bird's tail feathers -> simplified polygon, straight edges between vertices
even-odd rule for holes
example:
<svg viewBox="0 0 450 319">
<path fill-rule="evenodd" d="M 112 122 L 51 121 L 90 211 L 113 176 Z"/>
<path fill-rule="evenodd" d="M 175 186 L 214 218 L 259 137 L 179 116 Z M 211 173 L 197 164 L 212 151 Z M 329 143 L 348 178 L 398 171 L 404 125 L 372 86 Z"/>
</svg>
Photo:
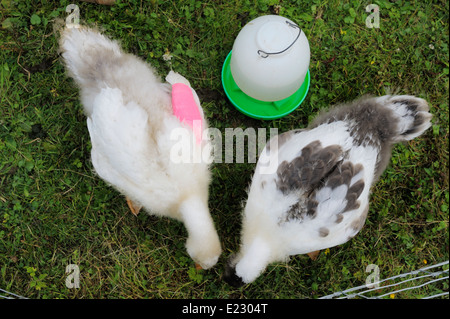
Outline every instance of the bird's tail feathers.
<svg viewBox="0 0 450 319">
<path fill-rule="evenodd" d="M 182 83 L 190 87 L 190 83 L 185 77 L 178 73 L 171 70 L 166 77 L 166 81 L 172 85 L 176 84 L 177 83 Z"/>
<path fill-rule="evenodd" d="M 78 83 L 84 83 L 92 81 L 101 81 L 106 76 L 104 72 L 106 68 L 123 55 L 121 48 L 117 42 L 109 39 L 101 33 L 86 27 L 78 28 L 65 28 L 62 32 L 60 40 L 60 47 L 62 52 L 62 56 L 71 75 Z"/>
<path fill-rule="evenodd" d="M 429 112 L 429 104 L 423 99 L 408 95 L 397 95 L 393 96 L 388 95 L 377 98 L 378 102 L 382 104 L 393 112 L 393 115 L 398 118 L 397 127 L 397 132 L 393 137 L 393 142 L 398 142 L 410 140 L 423 134 L 431 125 L 431 120 L 432 116 Z"/>
</svg>

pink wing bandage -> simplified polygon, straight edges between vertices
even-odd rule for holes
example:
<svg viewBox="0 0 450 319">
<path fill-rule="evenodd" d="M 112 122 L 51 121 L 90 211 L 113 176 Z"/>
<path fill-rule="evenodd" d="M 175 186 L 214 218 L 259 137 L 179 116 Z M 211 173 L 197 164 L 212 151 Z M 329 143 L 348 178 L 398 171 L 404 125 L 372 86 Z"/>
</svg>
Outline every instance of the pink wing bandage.
<svg viewBox="0 0 450 319">
<path fill-rule="evenodd" d="M 195 101 L 191 88 L 187 85 L 182 83 L 176 83 L 172 85 L 172 106 L 174 115 L 182 122 L 187 123 L 192 129 L 196 138 L 197 143 L 200 144 L 202 139 L 203 125 L 202 119 L 199 108 Z"/>
</svg>

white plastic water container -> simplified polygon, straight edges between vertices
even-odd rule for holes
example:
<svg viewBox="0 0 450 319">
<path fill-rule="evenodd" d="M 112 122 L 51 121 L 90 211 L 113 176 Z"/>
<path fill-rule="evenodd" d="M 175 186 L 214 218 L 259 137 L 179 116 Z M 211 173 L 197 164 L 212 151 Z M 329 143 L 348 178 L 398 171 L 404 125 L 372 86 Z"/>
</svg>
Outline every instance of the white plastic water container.
<svg viewBox="0 0 450 319">
<path fill-rule="evenodd" d="M 284 99 L 295 93 L 302 85 L 309 68 L 310 58 L 310 50 L 309 43 L 304 33 L 294 22 L 281 16 L 273 15 L 266 15 L 257 18 L 246 24 L 239 33 L 233 45 L 230 66 L 231 73 L 236 84 L 244 93 L 253 98 L 262 101 L 276 101 Z"/>
</svg>

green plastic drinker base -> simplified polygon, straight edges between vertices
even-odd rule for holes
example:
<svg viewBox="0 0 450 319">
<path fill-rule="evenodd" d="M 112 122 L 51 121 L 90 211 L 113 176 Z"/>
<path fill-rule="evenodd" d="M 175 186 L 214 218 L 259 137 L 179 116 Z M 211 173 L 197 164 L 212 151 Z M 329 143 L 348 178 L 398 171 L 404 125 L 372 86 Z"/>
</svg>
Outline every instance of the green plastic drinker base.
<svg viewBox="0 0 450 319">
<path fill-rule="evenodd" d="M 234 80 L 230 70 L 231 50 L 223 64 L 222 73 L 222 83 L 227 96 L 231 102 L 239 111 L 248 116 L 257 119 L 270 120 L 280 118 L 289 114 L 292 112 L 302 103 L 306 96 L 310 85 L 310 72 L 308 70 L 304 81 L 300 88 L 292 95 L 282 100 L 271 102 L 261 101 L 253 98 L 245 94 L 237 85 Z"/>
</svg>

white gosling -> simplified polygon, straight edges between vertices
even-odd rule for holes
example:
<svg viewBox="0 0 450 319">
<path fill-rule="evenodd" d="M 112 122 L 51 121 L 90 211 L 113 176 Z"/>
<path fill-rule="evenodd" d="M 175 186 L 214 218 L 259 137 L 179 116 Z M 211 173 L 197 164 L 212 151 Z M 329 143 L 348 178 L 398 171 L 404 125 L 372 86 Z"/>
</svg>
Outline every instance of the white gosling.
<svg viewBox="0 0 450 319">
<path fill-rule="evenodd" d="M 210 182 L 209 159 L 193 162 L 177 162 L 170 159 L 172 146 L 182 141 L 170 137 L 174 129 L 182 128 L 192 135 L 192 129 L 173 114 L 171 99 L 171 84 L 175 82 L 189 83 L 183 76 L 171 71 L 168 77 L 169 84 L 161 81 L 152 67 L 137 57 L 123 52 L 118 43 L 89 28 L 68 28 L 63 31 L 60 41 L 62 56 L 69 74 L 75 81 L 80 89 L 80 95 L 87 119 L 87 124 L 92 144 L 91 157 L 96 173 L 126 197 L 131 210 L 136 215 L 142 206 L 148 213 L 172 218 L 184 223 L 188 232 L 188 238 L 186 244 L 187 252 L 195 262 L 206 270 L 215 265 L 221 253 L 221 245 L 208 208 L 208 189 Z M 199 143 L 194 143 L 194 138 L 185 139 L 187 149 L 193 152 L 200 150 L 206 152 L 211 148 L 209 140 L 203 140 Z M 193 90 L 193 95 L 203 117 L 203 113 L 197 96 Z M 207 127 L 207 121 L 203 118 L 203 128 Z"/>
<path fill-rule="evenodd" d="M 288 260 L 290 255 L 308 254 L 313 258 L 320 250 L 342 244 L 354 237 L 364 225 L 369 209 L 369 199 L 370 189 L 388 165 L 391 155 L 392 146 L 398 142 L 410 140 L 420 135 L 430 126 L 431 114 L 427 112 L 430 108 L 425 100 L 411 96 L 398 96 L 364 97 L 350 103 L 338 106 L 319 116 L 307 129 L 289 131 L 272 138 L 267 144 L 259 158 L 251 184 L 243 214 L 240 251 L 230 257 L 223 278 L 232 285 L 237 286 L 253 282 L 265 269 L 269 263 Z M 270 159 L 278 159 L 278 167 L 271 173 L 264 173 L 263 167 Z"/>
</svg>

